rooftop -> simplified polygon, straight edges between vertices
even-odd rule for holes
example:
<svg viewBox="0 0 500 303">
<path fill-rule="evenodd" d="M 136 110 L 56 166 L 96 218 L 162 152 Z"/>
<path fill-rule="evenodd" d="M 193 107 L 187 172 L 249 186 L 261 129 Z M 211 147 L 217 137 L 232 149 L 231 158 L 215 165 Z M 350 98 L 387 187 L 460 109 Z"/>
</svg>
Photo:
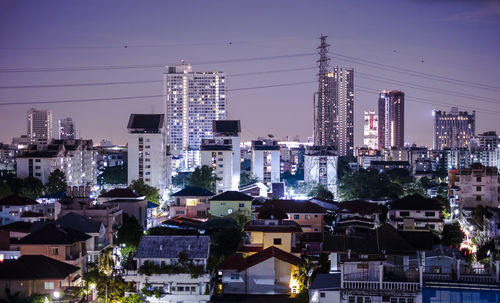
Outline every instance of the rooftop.
<svg viewBox="0 0 500 303">
<path fill-rule="evenodd" d="M 344 213 L 365 215 L 369 215 L 377 213 L 381 213 L 381 212 L 377 203 L 370 202 L 359 200 L 351 200 L 353 201 L 348 201 L 340 202 L 337 211 L 337 213 Z"/>
<path fill-rule="evenodd" d="M 79 270 L 79 268 L 75 266 L 41 255 L 24 255 L 16 260 L 5 260 L 4 262 L 0 262 L 0 280 L 55 280 L 64 279 Z"/>
<path fill-rule="evenodd" d="M 163 126 L 164 118 L 164 114 L 131 114 L 127 127 L 130 132 L 138 132 L 155 133 L 159 133 Z"/>
<path fill-rule="evenodd" d="M 331 273 L 326 274 L 318 274 L 308 288 L 309 290 L 336 289 L 340 289 L 341 275 L 341 273 Z"/>
<path fill-rule="evenodd" d="M 189 259 L 200 258 L 208 258 L 209 256 L 210 236 L 192 236 L 143 236 L 140 241 L 137 253 L 135 258 L 172 258 L 176 259 L 181 252 L 185 251 Z"/>
<path fill-rule="evenodd" d="M 92 237 L 88 235 L 71 228 L 65 228 L 55 224 L 51 223 L 46 225 L 24 237 L 19 240 L 18 244 L 72 244 L 76 242 L 84 241 Z"/>
<path fill-rule="evenodd" d="M 298 266 L 301 262 L 300 258 L 299 258 L 276 247 L 272 246 L 246 258 L 244 258 L 240 253 L 236 253 L 228 257 L 219 267 L 219 269 L 235 269 L 239 271 L 245 270 L 266 260 L 272 257 L 296 266 Z"/>
<path fill-rule="evenodd" d="M 260 212 L 269 207 L 274 207 L 288 214 L 293 213 L 322 213 L 320 214 L 326 213 L 326 209 L 316 204 L 306 200 L 270 200 L 265 202 L 263 206 L 257 209 L 256 212 Z"/>
<path fill-rule="evenodd" d="M 225 192 L 217 195 L 211 198 L 210 197 L 210 201 L 253 201 L 254 197 L 248 195 L 237 191 L 227 191 Z"/>
<path fill-rule="evenodd" d="M 171 195 L 171 197 L 175 197 L 192 196 L 202 196 L 211 197 L 215 195 L 215 194 L 203 188 L 199 187 L 190 186 L 186 186 L 181 190 Z"/>
<path fill-rule="evenodd" d="M 135 192 L 131 189 L 127 188 L 115 188 L 99 196 L 99 197 L 106 198 L 137 198 L 141 197 L 140 195 Z"/>
<path fill-rule="evenodd" d="M 7 206 L 19 206 L 34 205 L 38 205 L 39 203 L 34 200 L 30 199 L 31 198 L 22 197 L 16 194 L 11 194 L 1 199 L 0 200 L 0 205 Z"/>
<path fill-rule="evenodd" d="M 0 225 L 0 230 L 16 232 L 25 233 L 29 233 L 32 225 L 33 223 L 22 221 L 17 221 L 1 226 Z"/>
<path fill-rule="evenodd" d="M 290 221 L 288 220 L 284 221 L 280 221 L 280 223 L 276 225 L 272 225 L 268 224 L 263 220 L 253 220 L 248 223 L 244 226 L 244 231 L 248 232 L 251 231 L 272 232 L 279 233 L 291 233 L 302 232 L 302 227 L 294 221 Z"/>
<path fill-rule="evenodd" d="M 241 131 L 240 120 L 214 120 L 213 123 L 213 131 L 215 135 L 216 133 L 220 136 L 238 136 L 238 133 L 242 132 Z"/>
<path fill-rule="evenodd" d="M 414 195 L 409 195 L 395 201 L 389 203 L 389 208 L 392 210 L 442 210 L 443 206 L 438 202 L 432 199 L 424 197 L 418 194 L 412 194 Z"/>
</svg>

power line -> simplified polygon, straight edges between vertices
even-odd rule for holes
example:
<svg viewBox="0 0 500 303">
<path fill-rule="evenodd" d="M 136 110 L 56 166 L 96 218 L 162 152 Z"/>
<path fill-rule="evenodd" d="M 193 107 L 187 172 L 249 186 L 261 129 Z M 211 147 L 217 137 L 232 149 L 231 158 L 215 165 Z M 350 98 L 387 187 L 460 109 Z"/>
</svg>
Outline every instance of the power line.
<svg viewBox="0 0 500 303">
<path fill-rule="evenodd" d="M 58 72 L 81 71 L 110 70 L 132 69 L 147 68 L 156 68 L 165 67 L 165 64 L 144 64 L 142 65 L 120 65 L 98 66 L 85 66 L 63 67 L 30 68 L 4 68 L 0 69 L 0 73 L 13 73 L 36 72 Z M 209 61 L 193 62 L 189 64 L 196 65 L 221 64 L 239 62 L 247 62 L 265 60 L 271 60 L 300 57 L 317 55 L 314 53 L 300 53 L 296 54 L 292 54 L 272 56 L 243 58 Z"/>
</svg>

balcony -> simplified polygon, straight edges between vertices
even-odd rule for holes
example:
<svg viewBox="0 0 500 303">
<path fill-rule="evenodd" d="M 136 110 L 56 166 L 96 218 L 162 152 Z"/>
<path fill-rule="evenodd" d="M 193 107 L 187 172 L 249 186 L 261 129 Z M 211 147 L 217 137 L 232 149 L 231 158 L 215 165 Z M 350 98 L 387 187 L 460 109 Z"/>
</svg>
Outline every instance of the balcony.
<svg viewBox="0 0 500 303">
<path fill-rule="evenodd" d="M 379 264 L 376 265 L 372 263 L 367 269 L 349 273 L 345 273 L 344 263 L 341 267 L 341 288 L 346 289 L 375 290 L 394 291 L 417 292 L 421 290 L 422 286 L 420 275 L 421 268 L 405 266 L 390 266 Z"/>
</svg>

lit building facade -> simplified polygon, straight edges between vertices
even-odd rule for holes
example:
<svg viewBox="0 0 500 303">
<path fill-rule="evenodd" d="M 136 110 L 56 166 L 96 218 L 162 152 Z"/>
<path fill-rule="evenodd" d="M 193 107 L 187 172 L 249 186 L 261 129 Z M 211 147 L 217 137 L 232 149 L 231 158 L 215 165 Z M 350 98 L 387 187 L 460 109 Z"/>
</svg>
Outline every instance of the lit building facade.
<svg viewBox="0 0 500 303">
<path fill-rule="evenodd" d="M 58 139 L 76 139 L 76 131 L 74 123 L 71 117 L 67 117 L 69 118 L 62 119 L 58 121 Z"/>
<path fill-rule="evenodd" d="M 452 107 L 449 113 L 438 111 L 433 111 L 434 119 L 434 143 L 433 148 L 439 150 L 447 148 L 467 148 L 475 134 L 475 111 L 470 114 L 467 112 L 459 112 L 457 107 Z"/>
<path fill-rule="evenodd" d="M 189 150 L 199 151 L 202 139 L 213 139 L 213 134 L 212 123 L 216 120 L 226 120 L 226 112 L 225 73 L 212 71 L 208 72 L 193 72 L 191 66 L 187 64 L 182 64 L 175 66 L 167 66 L 167 72 L 163 74 L 164 106 L 164 110 L 166 121 L 166 126 L 167 144 L 169 144 L 173 155 L 178 156 Z"/>
<path fill-rule="evenodd" d="M 378 117 L 375 111 L 364 111 L 364 145 L 370 149 L 378 149 Z"/>
<path fill-rule="evenodd" d="M 27 134 L 29 138 L 31 143 L 36 144 L 48 144 L 53 137 L 52 126 L 53 120 L 53 116 L 52 111 L 48 110 L 39 110 L 32 108 L 27 111 Z"/>
<path fill-rule="evenodd" d="M 334 146 L 337 146 L 338 153 L 341 156 L 353 155 L 354 147 L 354 119 L 353 115 L 354 107 L 354 72 L 352 68 L 335 67 L 333 73 L 334 85 L 330 87 L 333 89 L 332 95 L 333 101 L 333 119 L 334 141 Z"/>
<path fill-rule="evenodd" d="M 383 148 L 388 149 L 392 147 L 404 148 L 404 92 L 395 90 L 389 92 L 384 90 L 379 94 L 378 107 L 378 148 L 383 149 Z"/>
<path fill-rule="evenodd" d="M 336 196 L 337 188 L 337 173 L 338 155 L 332 147 L 327 149 L 320 147 L 316 147 L 314 146 L 307 149 L 304 158 L 304 181 L 323 185 L 326 188 Z"/>
<path fill-rule="evenodd" d="M 271 183 L 276 182 L 280 182 L 280 147 L 276 141 L 270 140 L 257 140 L 252 142 L 252 152 L 251 171 L 253 175 L 258 181 L 262 182 L 268 186 L 271 186 Z"/>
<path fill-rule="evenodd" d="M 165 144 L 164 114 L 131 114 L 127 127 L 128 131 L 128 185 L 134 180 L 143 180 L 145 184 L 158 188 L 162 195 L 164 191 L 170 184 L 170 168 L 168 167 L 168 150 Z"/>
</svg>

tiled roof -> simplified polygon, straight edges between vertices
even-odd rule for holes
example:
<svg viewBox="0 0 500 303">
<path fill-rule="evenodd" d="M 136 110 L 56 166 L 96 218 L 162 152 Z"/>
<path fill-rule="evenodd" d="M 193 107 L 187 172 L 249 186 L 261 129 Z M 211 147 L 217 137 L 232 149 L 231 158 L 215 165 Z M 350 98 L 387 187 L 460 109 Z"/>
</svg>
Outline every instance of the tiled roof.
<svg viewBox="0 0 500 303">
<path fill-rule="evenodd" d="M 143 236 L 140 241 L 137 253 L 136 258 L 178 258 L 179 254 L 184 250 L 187 254 L 188 258 L 192 259 L 197 258 L 208 258 L 209 254 L 210 238 L 209 236 Z"/>
<path fill-rule="evenodd" d="M 273 206 L 272 206 L 260 210 L 257 217 L 259 219 L 275 219 L 279 220 L 288 219 L 288 215 L 284 212 L 277 208 Z"/>
<path fill-rule="evenodd" d="M 246 224 L 244 230 L 248 232 L 249 231 L 260 231 L 264 232 L 285 233 L 302 232 L 300 225 L 293 221 L 288 221 L 288 220 L 280 222 L 280 224 L 276 225 L 268 225 L 264 224 L 264 221 L 260 220 L 253 220 Z"/>
<path fill-rule="evenodd" d="M 107 198 L 137 198 L 141 196 L 132 190 L 128 188 L 115 188 L 101 195 L 100 196 L 100 197 Z"/>
<path fill-rule="evenodd" d="M 328 252 L 347 252 L 348 249 L 355 249 L 361 245 L 366 239 L 362 237 L 357 236 L 335 235 L 326 235 L 324 241 L 323 247 L 323 251 Z"/>
<path fill-rule="evenodd" d="M 142 129 L 152 131 L 157 131 L 162 128 L 163 124 L 164 116 L 163 114 L 131 114 L 128 124 L 127 129 Z"/>
<path fill-rule="evenodd" d="M 64 279 L 79 270 L 79 268 L 75 266 L 41 255 L 24 255 L 16 260 L 6 260 L 0 263 L 0 280 L 55 280 Z"/>
<path fill-rule="evenodd" d="M 379 210 L 378 204 L 371 202 L 364 201 L 358 200 L 354 200 L 352 201 L 347 201 L 341 202 L 339 203 L 339 207 L 337 211 L 337 213 L 347 213 L 354 214 L 356 213 L 364 215 L 367 214 L 381 213 L 380 208 Z"/>
<path fill-rule="evenodd" d="M 83 233 L 99 233 L 102 224 L 101 222 L 92 220 L 78 214 L 71 212 L 61 217 L 55 221 L 56 224 L 60 224 L 62 227 L 71 228 Z"/>
<path fill-rule="evenodd" d="M 0 230 L 16 232 L 25 233 L 29 233 L 32 225 L 33 223 L 22 221 L 17 221 L 6 225 L 0 226 Z"/>
<path fill-rule="evenodd" d="M 222 193 L 211 198 L 210 197 L 210 201 L 250 201 L 254 200 L 254 197 L 248 195 L 237 191 L 227 191 L 223 193 Z"/>
<path fill-rule="evenodd" d="M 16 194 L 11 194 L 7 196 L 0 200 L 0 205 L 7 206 L 17 206 L 34 205 L 38 205 L 39 203 L 34 200 L 30 199 L 31 198 L 22 197 Z"/>
<path fill-rule="evenodd" d="M 92 237 L 88 235 L 71 228 L 65 228 L 52 223 L 45 226 L 39 229 L 20 239 L 18 243 L 21 244 L 72 244 L 80 241 L 84 241 Z"/>
<path fill-rule="evenodd" d="M 300 258 L 299 258 L 276 247 L 272 246 L 246 258 L 243 258 L 241 254 L 234 254 L 228 257 L 219 267 L 219 269 L 235 269 L 241 271 L 251 267 L 260 263 L 272 257 L 296 266 L 298 266 L 301 262 Z"/>
<path fill-rule="evenodd" d="M 215 195 L 215 194 L 203 188 L 199 187 L 190 186 L 186 186 L 186 187 L 179 191 L 171 195 L 173 197 L 193 196 L 204 196 L 211 197 Z"/>
<path fill-rule="evenodd" d="M 389 208 L 392 210 L 442 210 L 443 206 L 438 202 L 432 199 L 424 197 L 418 194 L 409 195 L 404 197 L 389 204 Z"/>
<path fill-rule="evenodd" d="M 50 158 L 55 157 L 57 156 L 57 152 L 47 151 L 30 151 L 32 152 L 27 152 L 20 156 L 20 158 Z"/>
<path fill-rule="evenodd" d="M 30 211 L 24 211 L 21 215 L 22 218 L 36 218 L 43 217 L 44 215 L 43 213 Z"/>
<path fill-rule="evenodd" d="M 326 213 L 326 209 L 313 203 L 309 201 L 303 200 L 270 200 L 266 201 L 262 207 L 256 210 L 256 212 L 262 212 L 265 208 L 270 207 L 274 207 L 288 214 L 293 213 Z"/>
</svg>

